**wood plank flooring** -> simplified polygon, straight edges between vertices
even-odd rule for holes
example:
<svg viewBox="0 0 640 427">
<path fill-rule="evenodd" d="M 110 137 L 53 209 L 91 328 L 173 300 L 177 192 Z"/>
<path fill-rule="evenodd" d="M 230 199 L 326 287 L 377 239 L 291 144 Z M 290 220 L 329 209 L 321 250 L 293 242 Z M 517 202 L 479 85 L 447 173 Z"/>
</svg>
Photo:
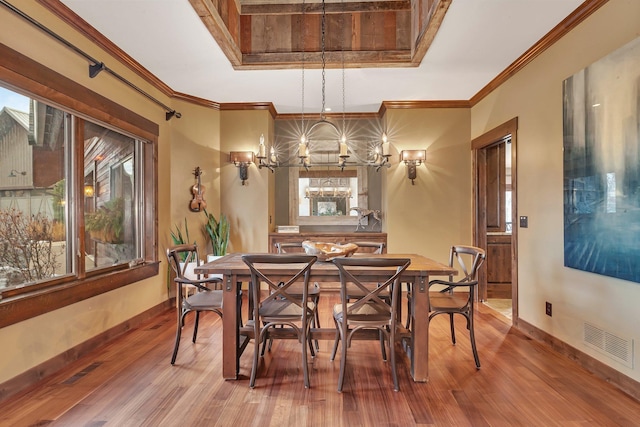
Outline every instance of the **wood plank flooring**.
<svg viewBox="0 0 640 427">
<path fill-rule="evenodd" d="M 311 389 L 303 387 L 299 346 L 292 340 L 274 342 L 272 352 L 266 355 L 254 389 L 248 387 L 253 343 L 248 347 L 241 361 L 241 378 L 235 382 L 221 379 L 221 355 L 222 323 L 216 314 L 207 313 L 202 316 L 197 344 L 191 344 L 193 318 L 189 316 L 175 367 L 169 364 L 175 332 L 174 313 L 168 312 L 100 348 L 33 388 L 0 404 L 0 426 L 235 426 L 579 426 L 637 426 L 640 422 L 640 403 L 609 384 L 588 373 L 573 362 L 511 328 L 508 320 L 481 304 L 476 319 L 476 333 L 482 368 L 476 371 L 463 320 L 457 322 L 458 345 L 451 345 L 447 317 L 439 316 L 432 322 L 430 334 L 430 382 L 416 384 L 410 379 L 408 362 L 402 353 L 398 365 L 400 392 L 394 392 L 389 366 L 381 360 L 378 342 L 356 341 L 349 350 L 348 369 L 343 394 L 336 391 L 339 368 L 339 355 L 333 363 L 329 359 L 333 341 L 320 341 L 321 348 L 317 358 L 311 361 Z M 330 307 L 337 299 L 337 293 L 321 297 L 322 327 L 331 326 Z"/>
</svg>

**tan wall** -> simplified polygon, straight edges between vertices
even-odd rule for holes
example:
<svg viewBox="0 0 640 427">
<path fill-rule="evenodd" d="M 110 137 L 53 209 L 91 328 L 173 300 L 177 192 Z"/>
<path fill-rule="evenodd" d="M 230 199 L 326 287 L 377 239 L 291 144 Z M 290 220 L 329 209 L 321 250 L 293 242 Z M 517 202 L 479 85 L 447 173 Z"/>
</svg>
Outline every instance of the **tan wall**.
<svg viewBox="0 0 640 427">
<path fill-rule="evenodd" d="M 229 251 L 234 252 L 268 252 L 268 233 L 274 226 L 274 174 L 267 169 L 260 169 L 254 164 L 249 166 L 248 179 L 243 186 L 240 181 L 238 168 L 228 161 L 229 151 L 257 151 L 260 135 L 264 134 L 266 146 L 273 140 L 274 125 L 272 115 L 266 110 L 257 111 L 221 111 L 221 195 L 221 212 L 225 213 L 229 219 L 231 228 L 231 241 Z"/>
<path fill-rule="evenodd" d="M 472 244 L 472 192 L 470 134 L 470 111 L 466 108 L 446 109 L 407 109 L 388 110 L 385 116 L 386 126 L 392 149 L 391 168 L 381 171 L 387 175 L 383 182 L 383 225 L 388 235 L 388 251 L 399 253 L 419 253 L 438 260 L 447 261 L 451 244 Z M 400 152 L 404 149 L 426 149 L 426 163 L 417 168 L 417 178 L 413 186 L 408 178 L 406 166 L 398 161 Z"/>
<path fill-rule="evenodd" d="M 563 173 L 562 82 L 566 78 L 637 37 L 640 33 L 640 2 L 633 0 L 616 0 L 609 2 L 579 26 L 477 105 L 472 110 L 471 133 L 474 138 L 514 117 L 518 117 L 518 215 L 529 215 L 529 228 L 519 230 L 518 262 L 519 300 L 519 317 L 526 321 L 636 380 L 640 380 L 639 373 L 583 345 L 583 322 L 587 321 L 623 338 L 632 339 L 637 343 L 640 338 L 640 315 L 637 306 L 640 296 L 640 284 L 563 267 Z M 553 317 L 545 316 L 545 300 L 553 303 Z M 637 352 L 633 363 L 637 366 L 640 359 Z"/>
<path fill-rule="evenodd" d="M 161 193 L 169 189 L 171 197 L 171 230 L 175 231 L 178 224 L 185 231 L 185 219 L 189 232 L 190 242 L 196 242 L 201 250 L 202 257 L 211 252 L 210 244 L 206 239 L 206 234 L 203 229 L 206 219 L 204 211 L 194 212 L 189 209 L 194 196 L 194 185 L 196 185 L 195 169 L 199 166 L 202 173 L 200 179 L 203 190 L 202 196 L 206 203 L 206 211 L 219 219 L 220 209 L 220 182 L 221 174 L 220 151 L 220 111 L 207 107 L 199 106 L 184 102 L 174 102 L 173 107 L 183 115 L 180 119 L 172 118 L 169 166 L 160 170 L 160 175 L 170 176 L 169 186 L 158 188 Z M 159 229 L 160 245 L 166 248 L 171 243 L 169 227 Z"/>
</svg>

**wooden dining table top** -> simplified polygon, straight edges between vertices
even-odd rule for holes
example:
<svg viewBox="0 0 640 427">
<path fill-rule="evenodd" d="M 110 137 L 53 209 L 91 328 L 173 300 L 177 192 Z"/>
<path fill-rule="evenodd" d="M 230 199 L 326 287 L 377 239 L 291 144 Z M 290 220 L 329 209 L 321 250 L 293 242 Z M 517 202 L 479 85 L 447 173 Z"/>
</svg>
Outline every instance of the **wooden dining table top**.
<svg viewBox="0 0 640 427">
<path fill-rule="evenodd" d="M 403 275 L 403 277 L 418 277 L 422 275 L 449 275 L 458 273 L 455 269 L 447 265 L 418 254 L 397 254 L 393 253 L 379 254 L 356 254 L 352 256 L 359 258 L 409 258 L 411 263 Z M 249 268 L 242 260 L 243 253 L 232 253 L 197 267 L 194 271 L 199 274 L 233 274 L 241 276 L 249 276 L 250 272 Z M 311 272 L 311 276 L 338 276 L 338 268 L 330 261 L 318 261 L 312 267 Z M 270 265 L 270 271 L 280 271 L 285 274 L 289 270 L 293 271 L 295 268 L 275 265 Z"/>
</svg>

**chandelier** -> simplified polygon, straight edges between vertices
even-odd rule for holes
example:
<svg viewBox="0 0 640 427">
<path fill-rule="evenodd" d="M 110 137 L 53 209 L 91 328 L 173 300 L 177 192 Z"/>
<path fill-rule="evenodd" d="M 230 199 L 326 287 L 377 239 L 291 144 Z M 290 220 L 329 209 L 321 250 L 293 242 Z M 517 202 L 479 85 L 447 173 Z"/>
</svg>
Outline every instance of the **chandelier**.
<svg viewBox="0 0 640 427">
<path fill-rule="evenodd" d="M 327 197 L 336 198 L 352 198 L 352 191 L 351 187 L 341 185 L 332 179 L 325 179 L 316 186 L 311 185 L 305 188 L 305 198 Z"/>
<path fill-rule="evenodd" d="M 278 167 L 303 167 L 307 169 L 313 166 L 336 166 L 342 169 L 347 166 L 374 166 L 377 172 L 382 166 L 389 167 L 390 149 L 387 134 L 383 132 L 380 140 L 374 143 L 372 147 L 357 147 L 357 141 L 350 141 L 346 132 L 345 83 L 344 43 L 341 43 L 342 77 L 342 129 L 326 117 L 326 45 L 325 41 L 326 29 L 326 15 L 325 0 L 322 0 L 321 33 L 321 91 L 322 105 L 318 120 L 308 125 L 305 121 L 305 52 L 303 44 L 301 67 L 302 71 L 302 86 L 301 133 L 297 147 L 292 150 L 278 150 L 272 145 L 268 151 L 265 142 L 264 135 L 261 135 L 257 155 L 259 169 L 265 167 L 273 171 Z M 335 133 L 335 137 L 322 140 L 314 137 L 314 132 L 327 127 L 329 132 Z M 284 162 L 279 162 L 278 153 L 295 150 L 295 156 L 291 156 Z M 304 22 L 305 4 L 302 0 L 302 14 Z M 344 0 L 340 1 L 344 10 Z"/>
</svg>

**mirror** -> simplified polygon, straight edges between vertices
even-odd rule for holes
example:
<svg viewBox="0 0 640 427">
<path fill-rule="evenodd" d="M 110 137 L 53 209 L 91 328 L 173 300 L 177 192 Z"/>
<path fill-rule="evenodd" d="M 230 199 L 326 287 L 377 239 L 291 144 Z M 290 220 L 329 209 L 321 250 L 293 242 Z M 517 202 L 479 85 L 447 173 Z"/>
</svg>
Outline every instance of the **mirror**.
<svg viewBox="0 0 640 427">
<path fill-rule="evenodd" d="M 289 172 L 290 177 L 291 209 L 290 218 L 295 218 L 297 225 L 316 225 L 320 224 L 343 225 L 357 225 L 357 212 L 351 208 L 361 207 L 366 209 L 368 205 L 366 184 L 367 180 L 367 167 L 354 167 L 349 169 L 306 170 L 292 167 Z"/>
</svg>

